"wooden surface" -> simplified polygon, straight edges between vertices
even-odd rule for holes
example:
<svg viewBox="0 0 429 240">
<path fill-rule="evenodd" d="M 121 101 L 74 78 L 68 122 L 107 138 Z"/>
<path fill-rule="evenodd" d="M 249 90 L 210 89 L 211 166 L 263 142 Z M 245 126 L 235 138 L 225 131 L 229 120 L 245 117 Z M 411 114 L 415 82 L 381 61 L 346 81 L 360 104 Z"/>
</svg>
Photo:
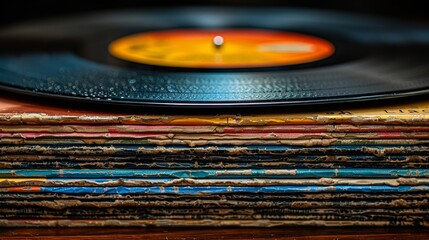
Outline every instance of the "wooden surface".
<svg viewBox="0 0 429 240">
<path fill-rule="evenodd" d="M 113 239 L 117 240 L 136 239 L 189 240 L 206 239 L 253 239 L 257 240 L 264 239 L 295 239 L 297 240 L 310 239 L 326 240 L 331 239 L 335 240 L 352 239 L 375 239 L 380 240 L 389 239 L 403 239 L 420 240 L 429 239 L 429 229 L 425 228 L 364 228 L 359 228 L 0 228 L 0 239 L 44 239 L 48 240 L 57 239 L 87 239 L 98 240 Z"/>
</svg>

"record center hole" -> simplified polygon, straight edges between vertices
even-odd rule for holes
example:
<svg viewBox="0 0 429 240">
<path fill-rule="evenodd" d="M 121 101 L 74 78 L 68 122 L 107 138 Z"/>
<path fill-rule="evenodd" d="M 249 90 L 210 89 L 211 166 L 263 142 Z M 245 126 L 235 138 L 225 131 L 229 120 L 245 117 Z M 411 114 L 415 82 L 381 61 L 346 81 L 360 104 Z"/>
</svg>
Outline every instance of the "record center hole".
<svg viewBox="0 0 429 240">
<path fill-rule="evenodd" d="M 215 48 L 219 49 L 224 43 L 224 38 L 221 36 L 215 36 L 213 39 L 213 43 L 215 47 Z"/>
</svg>

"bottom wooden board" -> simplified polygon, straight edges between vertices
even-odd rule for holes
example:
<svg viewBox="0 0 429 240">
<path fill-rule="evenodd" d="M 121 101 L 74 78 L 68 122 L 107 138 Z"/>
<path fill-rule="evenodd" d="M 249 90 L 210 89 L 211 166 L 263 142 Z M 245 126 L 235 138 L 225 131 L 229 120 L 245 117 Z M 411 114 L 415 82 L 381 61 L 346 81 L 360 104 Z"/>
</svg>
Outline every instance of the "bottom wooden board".
<svg viewBox="0 0 429 240">
<path fill-rule="evenodd" d="M 285 240 L 320 240 L 345 239 L 350 240 L 373 239 L 383 240 L 398 239 L 406 240 L 429 239 L 429 228 L 401 227 L 350 227 L 334 228 L 312 227 L 295 227 L 260 228 L 230 227 L 218 227 L 214 228 L 208 227 L 182 227 L 178 228 L 170 227 L 150 227 L 146 228 L 132 227 L 125 227 L 117 228 L 113 227 L 105 228 L 90 228 L 92 227 L 83 228 L 0 228 L 0 239 L 5 240 L 13 240 L 22 239 L 37 240 L 41 239 L 45 240 L 80 239 L 84 240 L 135 239 L 152 239 L 156 240 L 175 239 L 209 240 L 226 239 L 243 239 L 264 240 L 268 239 Z"/>
</svg>

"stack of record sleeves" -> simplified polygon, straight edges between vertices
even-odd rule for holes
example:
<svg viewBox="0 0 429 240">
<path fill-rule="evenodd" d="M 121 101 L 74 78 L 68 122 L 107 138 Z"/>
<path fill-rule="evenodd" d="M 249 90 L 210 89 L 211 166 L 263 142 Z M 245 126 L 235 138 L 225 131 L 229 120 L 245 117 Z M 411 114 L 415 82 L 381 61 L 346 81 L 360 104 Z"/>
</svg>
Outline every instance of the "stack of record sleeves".
<svg viewBox="0 0 429 240">
<path fill-rule="evenodd" d="M 429 101 L 412 102 L 399 106 L 388 106 L 365 109 L 353 108 L 330 112 L 284 112 L 280 109 L 275 114 L 177 115 L 95 112 L 85 110 L 67 109 L 4 98 L 0 98 L 0 226 L 284 226 L 303 225 L 348 226 L 352 225 L 383 226 L 387 225 L 416 226 L 428 225 L 429 161 Z"/>
</svg>

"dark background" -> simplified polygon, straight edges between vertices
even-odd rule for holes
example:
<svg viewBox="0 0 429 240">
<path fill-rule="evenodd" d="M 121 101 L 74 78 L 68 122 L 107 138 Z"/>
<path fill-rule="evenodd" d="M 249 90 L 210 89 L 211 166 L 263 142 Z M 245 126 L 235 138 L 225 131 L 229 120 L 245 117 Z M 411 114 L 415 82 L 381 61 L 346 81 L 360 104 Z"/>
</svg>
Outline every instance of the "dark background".
<svg viewBox="0 0 429 240">
<path fill-rule="evenodd" d="M 190 0 L 184 1 L 178 0 L 174 1 L 158 0 L 107 0 L 103 1 L 91 0 L 76 0 L 72 1 L 66 0 L 43 0 L 33 1 L 14 0 L 3 2 L 0 8 L 0 24 L 7 24 L 13 22 L 37 18 L 56 16 L 60 16 L 66 14 L 88 12 L 100 10 L 139 8 L 167 8 L 185 6 L 214 6 L 253 7 L 267 6 L 270 7 L 301 7 L 321 9 L 336 10 L 382 16 L 413 21 L 429 21 L 429 15 L 425 6 L 425 1 L 410 0 L 406 1 L 370 0 L 250 0 L 246 1 L 242 0 Z"/>
</svg>

